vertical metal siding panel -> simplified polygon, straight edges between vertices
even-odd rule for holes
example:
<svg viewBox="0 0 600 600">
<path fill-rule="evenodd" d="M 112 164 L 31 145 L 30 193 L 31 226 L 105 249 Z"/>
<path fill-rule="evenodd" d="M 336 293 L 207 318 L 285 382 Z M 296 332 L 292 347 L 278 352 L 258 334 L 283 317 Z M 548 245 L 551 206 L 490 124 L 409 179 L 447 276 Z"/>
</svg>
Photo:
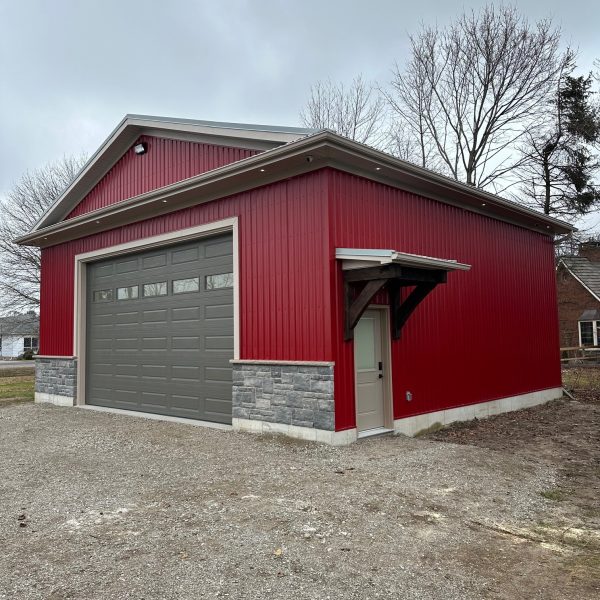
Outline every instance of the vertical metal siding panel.
<svg viewBox="0 0 600 600">
<path fill-rule="evenodd" d="M 403 330 L 402 338 L 392 344 L 392 351 L 395 418 L 500 398 L 560 386 L 559 345 L 552 240 L 547 236 L 340 172 L 332 172 L 331 252 L 336 247 L 391 248 L 403 251 L 456 259 L 473 265 L 471 272 L 449 273 L 447 284 L 439 286 L 417 309 Z M 353 345 L 342 341 L 343 320 L 338 310 L 334 335 L 336 347 L 336 429 L 355 427 Z M 338 266 L 332 297 L 337 304 L 342 301 L 342 277 Z M 406 390 L 413 392 L 413 401 L 407 404 L 404 395 Z"/>
<path fill-rule="evenodd" d="M 150 150 L 143 156 L 135 155 L 133 148 L 129 149 L 77 206 L 68 214 L 67 219 L 72 218 L 178 181 L 254 155 L 256 151 L 239 148 L 229 148 L 208 144 L 166 139 L 149 136 L 141 136 L 138 141 L 146 141 Z"/>
</svg>

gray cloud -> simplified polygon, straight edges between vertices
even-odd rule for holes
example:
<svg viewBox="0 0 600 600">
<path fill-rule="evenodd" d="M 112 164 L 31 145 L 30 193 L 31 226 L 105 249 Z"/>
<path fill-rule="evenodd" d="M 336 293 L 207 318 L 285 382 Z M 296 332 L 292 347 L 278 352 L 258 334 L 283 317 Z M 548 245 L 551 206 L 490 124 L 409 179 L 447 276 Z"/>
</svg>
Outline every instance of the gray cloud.
<svg viewBox="0 0 600 600">
<path fill-rule="evenodd" d="M 0 193 L 7 191 L 23 172 L 65 155 L 93 151 L 126 113 L 142 113 L 203 119 L 295 125 L 310 84 L 319 79 L 350 80 L 358 71 L 385 84 L 393 61 L 405 59 L 409 32 L 417 30 L 420 22 L 446 24 L 464 5 L 445 1 L 411 3 L 388 0 L 353 1 L 331 0 L 278 1 L 108 0 L 93 2 L 30 0 L 25 2 L 0 1 Z M 580 48 L 580 65 L 588 70 L 600 53 L 597 34 L 598 12 L 592 0 L 586 2 L 532 1 L 519 2 L 519 8 L 532 20 L 550 16 L 563 28 L 565 40 Z M 464 7 L 479 6 L 484 2 L 465 2 Z"/>
</svg>

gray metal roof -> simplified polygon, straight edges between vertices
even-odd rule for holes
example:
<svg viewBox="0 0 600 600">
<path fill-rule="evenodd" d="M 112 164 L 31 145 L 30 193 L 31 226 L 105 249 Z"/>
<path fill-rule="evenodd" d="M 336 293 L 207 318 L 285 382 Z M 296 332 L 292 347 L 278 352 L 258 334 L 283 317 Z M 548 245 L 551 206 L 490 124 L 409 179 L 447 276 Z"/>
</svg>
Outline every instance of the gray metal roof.
<svg viewBox="0 0 600 600">
<path fill-rule="evenodd" d="M 600 301 L 600 263 L 591 262 L 588 258 L 576 256 L 578 257 L 563 257 L 561 261 L 573 276 L 580 281 L 585 288 Z"/>
<path fill-rule="evenodd" d="M 0 317 L 0 335 L 33 336 L 37 336 L 39 329 L 39 318 L 37 314 L 33 313 L 29 313 L 25 314 L 12 315 L 5 317 Z"/>
<path fill-rule="evenodd" d="M 590 310 L 585 310 L 580 316 L 577 321 L 595 321 L 600 320 L 600 310 L 596 309 L 588 309 Z"/>
<path fill-rule="evenodd" d="M 157 116 L 134 114 L 127 114 L 125 119 L 133 119 L 141 121 L 150 121 L 156 123 L 164 123 L 193 125 L 223 129 L 229 129 L 268 132 L 287 133 L 291 133 L 300 135 L 304 134 L 306 135 L 314 133 L 321 130 L 316 129 L 285 126 L 279 126 L 259 124 L 251 124 L 231 122 L 225 122 L 202 120 L 184 118 Z"/>
</svg>

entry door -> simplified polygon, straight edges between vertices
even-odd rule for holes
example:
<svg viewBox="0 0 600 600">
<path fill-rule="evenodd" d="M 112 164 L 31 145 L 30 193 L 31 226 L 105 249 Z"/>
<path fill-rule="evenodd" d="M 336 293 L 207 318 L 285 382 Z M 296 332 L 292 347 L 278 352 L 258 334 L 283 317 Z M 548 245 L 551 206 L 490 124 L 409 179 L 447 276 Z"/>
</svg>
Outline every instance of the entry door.
<svg viewBox="0 0 600 600">
<path fill-rule="evenodd" d="M 380 310 L 366 310 L 354 329 L 357 408 L 357 428 L 359 432 L 385 427 L 383 358 L 382 343 L 382 315 Z"/>
</svg>

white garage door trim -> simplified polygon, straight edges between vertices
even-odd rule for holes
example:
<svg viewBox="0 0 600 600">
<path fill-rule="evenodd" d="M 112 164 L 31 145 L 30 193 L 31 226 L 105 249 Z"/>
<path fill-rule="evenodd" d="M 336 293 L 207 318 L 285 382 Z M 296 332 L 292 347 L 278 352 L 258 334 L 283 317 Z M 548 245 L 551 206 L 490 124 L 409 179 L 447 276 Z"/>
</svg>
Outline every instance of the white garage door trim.
<svg viewBox="0 0 600 600">
<path fill-rule="evenodd" d="M 233 268 L 234 286 L 233 290 L 234 330 L 234 360 L 239 359 L 240 336 L 239 325 L 239 254 L 238 231 L 238 216 L 222 220 L 158 235 L 100 249 L 95 251 L 75 255 L 74 286 L 74 306 L 73 341 L 74 355 L 77 359 L 77 392 L 76 405 L 85 405 L 86 315 L 86 265 L 90 262 L 122 254 L 126 254 L 156 247 L 170 245 L 185 241 L 214 235 L 219 233 L 232 232 L 233 242 Z"/>
</svg>

